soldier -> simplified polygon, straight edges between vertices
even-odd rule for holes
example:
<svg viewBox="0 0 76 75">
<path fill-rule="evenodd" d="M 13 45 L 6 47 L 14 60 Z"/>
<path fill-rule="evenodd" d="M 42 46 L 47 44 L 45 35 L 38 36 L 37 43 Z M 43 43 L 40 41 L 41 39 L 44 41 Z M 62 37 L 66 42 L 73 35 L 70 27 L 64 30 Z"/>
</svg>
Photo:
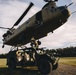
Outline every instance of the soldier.
<svg viewBox="0 0 76 75">
<path fill-rule="evenodd" d="M 31 42 L 31 46 L 35 49 L 37 49 L 39 46 L 38 41 L 35 40 L 34 37 L 32 37 Z"/>
</svg>

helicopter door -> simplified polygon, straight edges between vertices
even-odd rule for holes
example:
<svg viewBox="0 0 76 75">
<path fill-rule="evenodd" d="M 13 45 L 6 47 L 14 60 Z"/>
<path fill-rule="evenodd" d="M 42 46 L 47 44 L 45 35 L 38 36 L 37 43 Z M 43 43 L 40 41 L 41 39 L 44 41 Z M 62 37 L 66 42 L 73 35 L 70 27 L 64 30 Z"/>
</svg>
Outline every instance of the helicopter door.
<svg viewBox="0 0 76 75">
<path fill-rule="evenodd" d="M 41 24 L 43 20 L 42 19 L 42 11 L 39 11 L 36 15 L 36 24 Z"/>
</svg>

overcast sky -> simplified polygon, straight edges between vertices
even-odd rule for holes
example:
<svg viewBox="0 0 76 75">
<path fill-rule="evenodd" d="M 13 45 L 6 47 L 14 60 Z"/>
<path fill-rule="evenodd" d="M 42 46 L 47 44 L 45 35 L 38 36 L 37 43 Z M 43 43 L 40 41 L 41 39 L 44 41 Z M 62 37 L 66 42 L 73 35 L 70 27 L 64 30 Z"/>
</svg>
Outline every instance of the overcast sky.
<svg viewBox="0 0 76 75">
<path fill-rule="evenodd" d="M 36 13 L 44 6 L 45 2 L 42 0 L 0 0 L 0 26 L 7 27 L 11 28 L 13 25 L 24 11 L 28 6 L 29 2 L 31 1 L 33 2 L 35 6 L 33 7 L 32 8 L 27 15 L 21 22 L 20 24 L 21 24 L 27 20 L 29 18 Z M 41 47 L 44 47 L 52 49 L 61 48 L 73 46 L 76 46 L 76 13 L 72 15 L 71 15 L 66 23 L 62 26 L 54 31 L 54 33 L 49 33 L 47 37 L 41 39 L 39 40 L 43 42 L 42 43 Z M 76 11 L 76 0 L 60 0 L 57 2 L 57 6 L 66 5 L 70 4 L 71 2 L 75 2 L 74 3 L 73 5 L 69 7 L 69 9 L 71 12 L 72 13 L 74 11 Z M 5 31 L 6 33 L 6 30 L 4 30 L 0 29 L 0 53 L 6 53 L 8 52 L 10 48 L 9 46 L 5 46 L 4 50 L 3 48 L 2 50 L 2 36 Z"/>
</svg>

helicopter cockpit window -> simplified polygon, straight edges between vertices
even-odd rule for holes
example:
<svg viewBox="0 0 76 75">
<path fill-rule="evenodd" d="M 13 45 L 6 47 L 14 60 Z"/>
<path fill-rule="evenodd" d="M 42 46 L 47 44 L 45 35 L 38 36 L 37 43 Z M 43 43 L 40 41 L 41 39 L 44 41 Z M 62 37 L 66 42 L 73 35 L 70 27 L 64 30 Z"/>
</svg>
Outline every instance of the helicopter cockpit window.
<svg viewBox="0 0 76 75">
<path fill-rule="evenodd" d="M 57 8 L 53 6 L 51 7 L 49 7 L 49 9 L 51 12 L 55 12 Z"/>
<path fill-rule="evenodd" d="M 62 11 L 62 9 L 63 9 L 67 8 L 63 6 L 57 8 Z"/>
</svg>

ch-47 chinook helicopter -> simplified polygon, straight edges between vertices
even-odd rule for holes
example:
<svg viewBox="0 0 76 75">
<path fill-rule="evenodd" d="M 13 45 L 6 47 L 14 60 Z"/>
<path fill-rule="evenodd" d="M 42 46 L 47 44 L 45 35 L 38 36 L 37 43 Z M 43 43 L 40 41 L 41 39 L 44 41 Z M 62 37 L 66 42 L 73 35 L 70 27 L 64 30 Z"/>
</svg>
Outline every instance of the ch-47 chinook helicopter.
<svg viewBox="0 0 76 75">
<path fill-rule="evenodd" d="M 61 26 L 66 22 L 67 22 L 68 19 L 70 15 L 70 13 L 68 9 L 68 7 L 69 6 L 72 4 L 72 3 L 68 5 L 67 7 L 66 5 L 64 6 L 59 6 L 61 7 L 56 6 L 56 1 L 59 1 L 57 0 L 45 0 L 43 1 L 47 2 L 39 12 L 38 12 L 30 18 L 20 26 L 16 29 L 15 30 L 14 26 L 17 26 L 23 18 L 28 12 L 33 5 L 33 3 L 29 3 L 31 4 L 29 6 L 21 16 L 13 26 L 12 28 L 8 28 L 0 27 L 1 28 L 8 29 L 6 33 L 3 36 L 3 46 L 5 45 L 9 45 L 17 47 L 19 45 L 24 45 L 30 42 L 31 38 L 34 37 L 35 39 L 36 40 L 37 40 L 46 36 L 48 36 L 46 35 L 50 32 L 54 32 L 53 31 Z M 17 63 L 21 64 L 23 66 L 25 62 L 26 66 L 29 65 L 27 64 L 32 65 L 30 64 L 38 66 L 39 71 L 44 74 L 47 74 L 51 71 L 49 70 L 53 70 L 57 68 L 58 64 L 55 58 L 50 55 L 47 55 L 44 51 L 42 52 L 42 49 L 37 48 L 37 50 L 36 50 L 31 47 L 32 48 L 20 49 L 24 51 L 18 51 L 18 49 L 14 51 L 11 51 L 8 53 L 7 62 L 9 68 L 12 69 L 16 68 Z M 30 59 L 27 62 L 21 58 L 25 58 L 26 53 L 29 54 L 30 58 L 33 58 L 32 60 Z M 30 50 L 33 54 L 34 51 L 35 55 L 34 57 L 30 57 L 34 55 L 30 55 Z M 35 51 L 38 51 L 39 50 L 43 53 L 41 54 L 39 54 Z M 18 57 L 22 57 L 19 59 L 15 58 L 18 56 L 16 55 L 21 55 Z M 23 54 L 24 52 L 24 57 L 22 56 Z"/>
<path fill-rule="evenodd" d="M 36 40 L 44 37 L 47 36 L 48 33 L 51 32 L 52 32 L 59 27 L 65 23 L 70 15 L 68 8 L 68 6 L 63 6 L 57 7 L 55 2 L 59 0 L 43 0 L 48 3 L 45 5 L 44 6 L 41 10 L 30 18 L 20 26 L 16 29 L 14 27 L 15 25 L 16 27 L 27 13 L 29 10 L 33 5 L 33 3 L 30 4 L 30 5 L 26 10 L 17 21 L 13 26 L 12 28 L 7 28 L 8 30 L 3 36 L 3 45 L 7 45 L 16 46 L 19 44 L 23 45 L 29 43 L 32 37 L 34 37 Z"/>
</svg>

